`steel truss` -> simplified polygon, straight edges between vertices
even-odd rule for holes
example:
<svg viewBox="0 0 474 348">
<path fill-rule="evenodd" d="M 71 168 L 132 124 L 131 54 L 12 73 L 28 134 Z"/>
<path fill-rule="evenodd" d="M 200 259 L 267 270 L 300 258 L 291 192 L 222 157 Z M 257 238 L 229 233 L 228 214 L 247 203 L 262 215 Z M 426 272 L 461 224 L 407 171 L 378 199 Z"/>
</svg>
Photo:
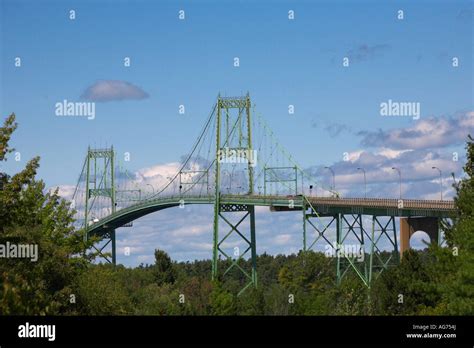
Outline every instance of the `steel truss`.
<svg viewBox="0 0 474 348">
<path fill-rule="evenodd" d="M 400 260 L 396 235 L 395 216 L 383 217 L 372 216 L 372 228 L 370 234 L 363 226 L 363 214 L 341 214 L 321 216 L 316 212 L 307 199 L 303 198 L 302 210 L 303 214 L 303 251 L 314 250 L 318 242 L 323 241 L 329 249 L 330 255 L 336 258 L 336 283 L 340 284 L 344 277 L 352 270 L 368 288 L 371 284 L 372 279 L 378 277 L 382 271 L 394 264 L 398 264 Z M 394 249 L 390 251 L 383 251 L 379 248 L 384 235 Z M 307 228 L 309 227 L 316 232 L 316 238 L 308 243 Z M 336 242 L 331 241 L 327 234 L 335 228 Z M 356 245 L 345 243 L 351 238 L 357 241 Z M 367 246 L 370 252 L 365 251 Z M 384 217 L 388 221 L 383 221 Z"/>
<path fill-rule="evenodd" d="M 218 217 L 223 220 L 230 229 L 217 244 L 217 251 L 225 257 L 231 264 L 228 268 L 224 270 L 222 276 L 227 275 L 229 271 L 235 267 L 244 275 L 247 281 L 243 288 L 239 291 L 238 296 L 250 286 L 257 286 L 256 252 L 255 221 L 255 208 L 251 205 L 235 205 L 221 204 L 220 207 Z M 238 252 L 238 255 L 231 256 L 225 252 L 221 246 L 232 234 L 238 235 L 246 244 L 246 248 L 242 253 Z M 241 264 L 245 256 L 250 256 L 251 260 L 251 268 L 250 272 L 244 268 Z M 249 233 L 245 233 L 240 227 L 245 220 L 249 220 Z M 228 215 L 236 215 L 236 212 L 240 217 L 236 223 L 231 222 L 232 218 Z M 218 278 L 217 269 L 217 265 L 215 266 L 213 275 L 216 280 Z"/>
<path fill-rule="evenodd" d="M 223 98 L 219 96 L 217 101 L 216 136 L 215 185 L 214 220 L 212 279 L 216 281 L 219 277 L 218 264 L 219 253 L 225 256 L 232 264 L 223 272 L 222 276 L 227 275 L 229 271 L 235 267 L 239 269 L 248 281 L 239 292 L 239 295 L 243 292 L 250 286 L 257 286 L 256 253 L 255 220 L 255 208 L 251 205 L 221 204 L 220 200 L 221 192 L 221 159 L 219 155 L 224 150 L 246 149 L 249 153 L 253 150 L 252 146 L 251 127 L 251 118 L 250 111 L 251 103 L 248 93 L 245 97 Z M 247 243 L 247 248 L 234 259 L 226 253 L 221 247 L 223 242 L 234 233 Z M 253 169 L 249 158 L 245 165 L 248 172 L 248 187 L 246 187 L 248 194 L 253 194 Z M 239 230 L 239 226 L 247 219 L 249 219 L 250 224 L 250 238 L 248 238 Z M 219 223 L 222 219 L 231 229 L 222 239 L 219 235 Z M 250 254 L 251 272 L 246 271 L 240 264 L 244 256 L 248 255 L 249 250 Z M 236 213 L 245 214 L 236 223 L 232 223 L 225 215 L 235 214 Z M 233 142 L 233 134 L 237 134 L 237 138 Z M 234 115 L 232 115 L 232 109 L 237 109 Z"/>
<path fill-rule="evenodd" d="M 84 239 L 87 240 L 89 238 L 88 227 L 95 222 L 90 220 L 89 210 L 93 206 L 96 197 L 106 197 L 110 199 L 111 208 L 111 212 L 114 213 L 116 208 L 116 193 L 115 184 L 114 165 L 115 155 L 113 147 L 106 149 L 88 149 L 85 168 L 86 174 L 85 216 L 84 223 Z M 108 263 L 116 264 L 116 235 L 115 230 L 109 230 L 102 236 L 106 243 L 99 248 L 92 246 L 98 253 L 100 257 L 104 258 Z M 111 243 L 111 259 L 104 253 L 104 249 Z"/>
</svg>

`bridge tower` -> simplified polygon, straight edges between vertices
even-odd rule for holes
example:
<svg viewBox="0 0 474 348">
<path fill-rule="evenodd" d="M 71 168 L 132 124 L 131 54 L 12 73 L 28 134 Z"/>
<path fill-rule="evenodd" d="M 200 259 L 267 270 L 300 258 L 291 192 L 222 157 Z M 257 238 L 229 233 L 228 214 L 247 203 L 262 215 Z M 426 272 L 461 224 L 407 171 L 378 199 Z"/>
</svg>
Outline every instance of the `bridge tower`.
<svg viewBox="0 0 474 348">
<path fill-rule="evenodd" d="M 214 214 L 212 276 L 212 280 L 217 280 L 220 276 L 224 276 L 235 267 L 244 275 L 245 283 L 240 291 L 239 295 L 250 286 L 257 286 L 256 254 L 255 219 L 255 210 L 253 205 L 241 204 L 221 204 L 221 191 L 223 174 L 229 164 L 240 166 L 244 174 L 239 177 L 239 193 L 252 195 L 254 191 L 254 171 L 252 159 L 254 154 L 252 144 L 251 121 L 251 103 L 249 93 L 242 97 L 223 97 L 219 95 L 216 104 L 217 113 L 216 120 L 216 147 L 215 170 L 215 191 Z M 224 244 L 231 235 L 235 235 L 244 246 L 242 250 L 238 247 L 234 247 L 232 254 L 224 250 Z M 220 255 L 224 256 L 230 265 L 220 274 L 218 268 Z M 220 222 L 229 229 L 224 235 L 220 234 Z M 245 268 L 245 256 L 250 256 L 250 270 Z M 229 176 L 229 180 L 234 179 Z"/>
<path fill-rule="evenodd" d="M 86 241 L 89 237 L 88 227 L 100 218 L 100 209 L 105 209 L 109 214 L 115 212 L 116 206 L 116 194 L 114 168 L 115 155 L 113 147 L 102 149 L 91 149 L 89 146 L 83 170 L 85 182 L 84 238 Z M 116 264 L 116 246 L 115 229 L 108 230 L 101 236 L 106 242 L 99 248 L 94 247 L 100 255 L 109 263 Z M 111 259 L 104 253 L 104 249 L 111 243 Z M 98 211 L 94 215 L 94 208 Z"/>
</svg>

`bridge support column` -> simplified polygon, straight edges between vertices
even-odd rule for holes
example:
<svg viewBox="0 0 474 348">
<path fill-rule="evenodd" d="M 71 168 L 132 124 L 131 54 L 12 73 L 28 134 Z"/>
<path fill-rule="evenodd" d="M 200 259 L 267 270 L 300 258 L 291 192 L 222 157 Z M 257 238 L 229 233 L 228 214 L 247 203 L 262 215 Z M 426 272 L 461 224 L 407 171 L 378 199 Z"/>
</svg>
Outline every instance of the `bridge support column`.
<svg viewBox="0 0 474 348">
<path fill-rule="evenodd" d="M 308 251 L 314 248 L 319 240 L 324 240 L 331 248 L 335 249 L 337 247 L 327 238 L 327 232 L 329 232 L 335 222 L 337 225 L 338 215 L 334 216 L 324 217 L 330 219 L 327 224 L 323 223 L 324 220 L 318 215 L 313 212 L 307 213 L 304 209 L 303 211 L 304 216 L 303 221 L 303 250 Z M 307 235 L 307 226 L 311 227 L 316 232 L 317 236 L 312 242 L 308 244 Z M 315 219 L 318 223 L 313 222 Z"/>
<path fill-rule="evenodd" d="M 101 246 L 99 248 L 94 245 L 93 248 L 97 251 L 99 256 L 105 260 L 107 262 L 116 265 L 116 235 L 115 230 L 110 230 L 102 236 L 102 240 L 103 242 L 105 239 L 105 243 Z M 109 253 L 104 251 L 108 245 L 111 245 L 111 252 Z"/>
<path fill-rule="evenodd" d="M 111 242 L 112 252 L 112 264 L 115 265 L 116 265 L 116 232 L 114 229 L 111 233 L 111 238 L 112 244 Z"/>
<path fill-rule="evenodd" d="M 303 252 L 306 252 L 307 250 L 307 245 L 306 226 L 306 214 L 307 206 L 305 200 L 303 200 L 302 205 L 303 221 L 302 219 L 303 225 Z"/>
<path fill-rule="evenodd" d="M 219 204 L 219 209 L 217 219 L 215 220 L 214 233 L 213 264 L 212 266 L 213 278 L 215 280 L 219 279 L 218 265 L 219 261 L 218 256 L 220 254 L 224 256 L 230 264 L 222 273 L 222 277 L 226 276 L 234 268 L 241 272 L 245 277 L 246 283 L 242 284 L 243 288 L 239 291 L 238 296 L 251 286 L 257 287 L 256 251 L 255 220 L 255 210 L 254 206 L 248 205 L 226 204 Z M 245 242 L 246 246 L 244 251 L 241 253 L 239 248 L 235 247 L 233 252 L 225 252 L 223 244 L 232 234 L 236 234 L 239 238 Z M 219 223 L 222 219 L 230 229 L 221 240 L 219 238 Z M 244 259 L 247 254 L 250 258 L 250 270 L 245 269 Z M 241 226 L 248 219 L 249 229 L 248 233 L 243 232 Z M 232 222 L 230 216 L 238 214 L 240 218 L 236 223 Z"/>
<path fill-rule="evenodd" d="M 369 259 L 366 254 L 365 249 L 365 242 L 364 235 L 369 236 L 364 227 L 361 214 L 357 214 L 345 215 L 339 214 L 337 231 L 338 231 L 336 255 L 337 255 L 337 282 L 339 285 L 344 276 L 352 269 L 363 282 L 366 286 L 370 286 L 370 280 Z"/>
<path fill-rule="evenodd" d="M 400 257 L 402 257 L 405 251 L 410 248 L 410 239 L 413 234 L 417 231 L 421 231 L 425 232 L 429 235 L 431 243 L 439 243 L 439 219 L 435 217 L 400 217 Z"/>
<path fill-rule="evenodd" d="M 370 248 L 368 284 L 369 288 L 372 280 L 377 277 L 386 269 L 390 266 L 398 264 L 400 260 L 398 250 L 398 246 L 395 220 L 395 216 L 382 217 L 378 216 L 372 216 L 372 231 L 370 237 L 366 232 L 366 236 L 369 240 L 370 244 Z M 391 248 L 382 251 L 379 247 L 379 245 L 384 239 L 391 244 Z"/>
<path fill-rule="evenodd" d="M 231 98 L 218 96 L 216 107 L 216 137 L 215 180 L 214 223 L 213 248 L 212 279 L 217 280 L 219 276 L 218 270 L 219 262 L 219 254 L 224 255 L 230 264 L 221 276 L 227 275 L 234 268 L 238 270 L 244 275 L 247 282 L 240 291 L 238 296 L 250 286 L 257 286 L 256 257 L 255 216 L 254 206 L 249 204 L 221 204 L 221 177 L 226 167 L 234 163 L 226 154 L 229 150 L 234 151 L 247 151 L 247 160 L 242 163 L 242 169 L 248 171 L 244 175 L 248 180 L 242 189 L 246 191 L 248 195 L 252 195 L 254 191 L 254 169 L 249 154 L 253 153 L 251 128 L 250 97 L 247 93 L 246 97 L 235 97 Z M 237 235 L 247 246 L 241 254 L 239 247 L 234 248 L 233 257 L 224 251 L 224 242 L 232 235 Z M 219 224 L 222 219 L 231 229 L 221 240 L 219 234 Z M 246 270 L 243 259 L 250 251 L 250 271 Z M 249 231 L 247 235 L 239 229 L 244 221 L 249 224 Z M 231 222 L 227 215 L 241 216 L 237 223 Z"/>
<path fill-rule="evenodd" d="M 84 224 L 84 239 L 86 242 L 89 238 L 89 227 L 99 220 L 105 208 L 109 208 L 113 214 L 116 209 L 115 165 L 115 153 L 113 147 L 102 149 L 91 149 L 89 146 L 83 169 L 80 177 L 85 179 Z M 116 241 L 115 230 L 110 230 L 100 235 L 100 238 L 106 242 L 99 248 L 93 246 L 94 249 L 98 251 L 99 255 L 104 258 L 107 262 L 116 264 Z M 102 251 L 111 243 L 111 252 L 112 260 Z"/>
<path fill-rule="evenodd" d="M 341 240 L 342 233 L 341 232 L 341 214 L 337 214 L 336 217 L 337 217 L 336 224 L 336 245 L 335 247 L 337 260 L 336 265 L 336 283 L 339 285 L 341 281 L 342 277 L 341 272 L 341 265 L 339 251 Z"/>
<path fill-rule="evenodd" d="M 400 260 L 398 250 L 395 221 L 395 216 L 381 217 L 372 215 L 372 230 L 370 234 L 364 226 L 362 214 L 340 214 L 321 216 L 309 202 L 304 200 L 302 205 L 303 213 L 303 250 L 307 251 L 313 249 L 318 241 L 322 240 L 326 242 L 326 255 L 336 257 L 336 281 L 338 285 L 351 270 L 369 287 L 373 278 L 378 276 L 383 270 L 394 264 L 398 264 Z M 307 225 L 312 227 L 317 233 L 315 240 L 308 245 L 307 236 Z M 327 234 L 335 224 L 335 243 L 331 242 Z M 391 244 L 391 250 L 381 250 L 380 245 L 383 241 Z M 329 223 L 325 223 L 323 218 L 330 218 Z"/>
</svg>

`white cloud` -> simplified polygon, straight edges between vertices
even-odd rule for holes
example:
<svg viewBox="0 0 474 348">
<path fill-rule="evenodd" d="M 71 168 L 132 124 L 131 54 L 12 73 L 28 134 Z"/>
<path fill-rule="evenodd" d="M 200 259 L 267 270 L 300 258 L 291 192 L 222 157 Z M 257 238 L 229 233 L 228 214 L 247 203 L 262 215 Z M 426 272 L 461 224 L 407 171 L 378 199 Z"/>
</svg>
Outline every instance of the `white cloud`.
<svg viewBox="0 0 474 348">
<path fill-rule="evenodd" d="M 385 147 L 393 149 L 427 149 L 461 144 L 466 141 L 467 135 L 474 133 L 474 110 L 451 117 L 431 117 L 417 121 L 413 126 L 409 127 L 386 130 L 379 129 L 378 131 L 362 131 L 357 133 L 362 139 L 362 145 L 370 147 Z"/>
<path fill-rule="evenodd" d="M 374 151 L 375 154 L 380 155 L 386 158 L 391 159 L 397 158 L 402 154 L 409 151 L 413 151 L 411 150 L 396 150 L 384 147 L 377 151 Z"/>
<path fill-rule="evenodd" d="M 136 173 L 139 179 L 145 180 L 153 177 L 158 176 L 170 177 L 176 174 L 179 170 L 181 166 L 179 162 L 170 162 L 172 163 L 159 164 L 149 167 L 141 169 Z"/>
<path fill-rule="evenodd" d="M 195 220 L 194 220 L 192 225 L 186 225 L 179 228 L 171 232 L 170 235 L 174 237 L 183 237 L 196 236 L 200 236 L 207 233 L 211 233 L 213 228 L 213 227 L 212 223 L 204 223 L 200 225 L 197 225 Z"/>
<path fill-rule="evenodd" d="M 58 194 L 63 198 L 67 200 L 71 200 L 75 190 L 75 186 L 71 185 L 60 185 L 58 186 L 50 187 L 48 191 L 53 192 L 58 188 L 59 189 Z"/>
<path fill-rule="evenodd" d="M 81 99 L 97 102 L 119 101 L 124 100 L 138 100 L 147 98 L 150 96 L 139 87 L 132 84 L 130 82 L 117 80 L 99 80 L 85 90 L 81 96 Z"/>
<path fill-rule="evenodd" d="M 155 260 L 154 255 L 138 255 L 136 259 L 137 259 L 137 262 L 147 264 L 154 264 Z"/>
<path fill-rule="evenodd" d="M 285 245 L 289 243 L 292 239 L 292 235 L 290 234 L 280 234 L 275 237 L 273 241 L 275 245 Z"/>
</svg>

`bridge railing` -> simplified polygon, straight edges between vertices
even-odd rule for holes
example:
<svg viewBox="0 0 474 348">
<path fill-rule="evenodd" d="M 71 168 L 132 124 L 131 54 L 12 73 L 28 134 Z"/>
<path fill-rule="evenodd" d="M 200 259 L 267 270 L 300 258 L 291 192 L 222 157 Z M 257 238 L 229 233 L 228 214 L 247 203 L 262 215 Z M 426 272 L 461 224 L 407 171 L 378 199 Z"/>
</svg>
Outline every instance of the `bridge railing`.
<svg viewBox="0 0 474 348">
<path fill-rule="evenodd" d="M 376 208 L 410 209 L 431 210 L 454 211 L 454 201 L 439 200 L 402 199 L 403 203 L 402 208 L 398 199 L 372 198 L 347 198 L 325 197 L 319 197 L 305 196 L 312 205 L 319 206 L 361 207 Z M 93 226 L 97 223 L 101 223 L 105 220 L 109 220 L 118 215 L 123 215 L 140 207 L 144 207 L 158 203 L 165 204 L 168 202 L 177 203 L 181 201 L 186 204 L 191 200 L 204 200 L 210 203 L 214 202 L 214 196 L 201 194 L 199 195 L 178 195 L 166 195 L 158 197 L 146 198 L 125 207 L 119 209 L 114 213 L 109 215 L 90 225 Z M 244 198 L 248 201 L 257 201 L 269 204 L 289 200 L 293 200 L 297 206 L 302 200 L 302 195 L 251 195 L 237 194 L 227 195 L 225 194 L 221 196 L 227 201 L 231 201 L 234 197 L 236 201 L 240 201 Z"/>
<path fill-rule="evenodd" d="M 400 204 L 403 209 L 413 209 L 454 210 L 454 201 L 450 201 L 410 199 L 401 199 L 403 200 L 396 199 L 374 198 L 345 198 L 323 197 L 309 197 L 311 202 L 317 204 L 340 206 L 348 206 L 377 207 L 400 208 Z"/>
</svg>

